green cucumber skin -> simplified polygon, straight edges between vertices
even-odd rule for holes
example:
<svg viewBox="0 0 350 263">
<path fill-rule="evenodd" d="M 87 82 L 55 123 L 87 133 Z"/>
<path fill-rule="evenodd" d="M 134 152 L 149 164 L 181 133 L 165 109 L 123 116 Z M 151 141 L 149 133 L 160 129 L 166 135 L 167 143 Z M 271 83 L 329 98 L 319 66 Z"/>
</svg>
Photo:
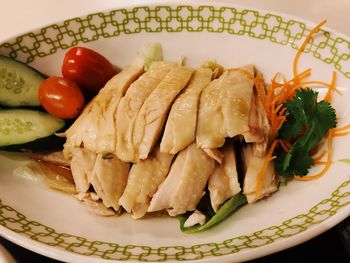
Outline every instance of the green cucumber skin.
<svg viewBox="0 0 350 263">
<path fill-rule="evenodd" d="M 30 106 L 40 106 L 40 101 L 38 95 L 38 90 L 41 83 L 46 77 L 41 73 L 35 69 L 19 61 L 17 61 L 8 57 L 0 55 L 0 105 L 9 107 Z"/>
<path fill-rule="evenodd" d="M 67 139 L 59 137 L 55 135 L 51 135 L 47 137 L 34 140 L 34 141 L 22 144 L 4 146 L 0 147 L 1 152 L 2 151 L 15 152 L 23 152 L 28 151 L 35 152 L 56 151 L 62 150 L 63 149 L 63 145 Z"/>
<path fill-rule="evenodd" d="M 59 138 L 53 133 L 65 131 L 67 125 L 65 121 L 46 113 L 39 111 L 24 109 L 2 109 L 0 112 L 0 136 L 2 136 L 0 139 L 0 150 L 11 151 L 19 151 L 28 150 L 35 151 L 56 150 L 61 149 L 64 142 L 65 142 L 65 138 Z"/>
</svg>

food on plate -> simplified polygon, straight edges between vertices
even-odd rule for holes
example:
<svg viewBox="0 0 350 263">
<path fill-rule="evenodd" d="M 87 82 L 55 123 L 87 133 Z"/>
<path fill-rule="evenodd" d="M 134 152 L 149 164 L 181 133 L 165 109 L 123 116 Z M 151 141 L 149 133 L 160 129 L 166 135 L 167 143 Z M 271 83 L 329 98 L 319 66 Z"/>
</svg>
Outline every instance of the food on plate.
<svg viewBox="0 0 350 263">
<path fill-rule="evenodd" d="M 72 156 L 70 160 L 70 166 L 72 174 L 76 187 L 76 189 L 78 193 L 83 193 L 88 192 L 90 185 L 90 176 L 89 176 L 92 172 L 95 164 L 97 155 L 94 153 L 84 148 L 76 147 L 78 148 L 74 148 L 72 152 Z"/>
<path fill-rule="evenodd" d="M 203 89 L 208 85 L 212 78 L 213 74 L 212 70 L 208 68 L 199 68 L 193 74 L 189 83 L 183 92 L 177 97 L 172 106 L 165 127 L 160 146 L 162 152 L 167 152 L 173 154 L 175 154 L 182 150 L 192 143 L 195 139 L 195 135 L 197 119 L 197 111 L 199 104 L 200 95 Z"/>
<path fill-rule="evenodd" d="M 124 192 L 128 179 L 129 170 L 130 164 L 122 161 L 113 155 L 105 155 L 101 154 L 97 154 L 94 166 L 92 171 L 90 170 L 88 174 L 88 178 L 95 191 L 102 201 L 107 208 L 112 207 L 115 211 L 119 212 L 119 200 Z"/>
<path fill-rule="evenodd" d="M 316 147 L 325 136 L 329 129 L 336 127 L 336 115 L 335 111 L 327 100 L 317 101 L 318 92 L 310 89 L 297 90 L 295 97 L 284 104 L 287 110 L 287 121 L 284 122 L 278 134 L 278 138 L 282 140 L 289 140 L 292 138 L 297 138 L 291 146 L 288 152 L 278 157 L 275 162 L 275 166 L 278 174 L 285 176 L 306 175 L 313 162 L 308 153 Z"/>
<path fill-rule="evenodd" d="M 41 181 L 49 187 L 56 190 L 69 194 L 74 194 L 76 193 L 74 181 L 72 177 L 70 169 L 66 167 L 59 166 L 55 164 L 49 162 L 41 161 L 39 162 L 31 162 L 24 166 L 20 167 L 15 170 L 15 173 L 32 179 Z"/>
<path fill-rule="evenodd" d="M 66 119 L 73 119 L 77 117 L 80 113 L 84 107 L 85 99 L 80 89 L 76 84 L 76 83 L 68 79 L 61 77 L 54 76 L 46 79 L 40 84 L 39 91 L 39 98 L 44 109 L 51 114 L 59 118 Z"/>
<path fill-rule="evenodd" d="M 129 213 L 131 213 L 135 219 L 143 217 L 148 210 L 150 204 L 150 200 L 160 185 L 168 174 L 174 155 L 162 152 L 161 153 L 159 146 L 156 146 L 146 160 L 142 160 L 132 165 L 129 174 L 126 187 L 123 194 L 119 200 L 119 204 Z"/>
<path fill-rule="evenodd" d="M 204 88 L 200 100 L 198 114 L 198 120 L 196 134 L 196 140 L 199 147 L 207 149 L 218 148 L 224 145 L 226 137 L 232 137 L 246 133 L 250 131 L 248 123 L 251 99 L 253 92 L 253 86 L 254 70 L 253 65 L 248 65 L 239 69 L 226 70 L 219 78 L 212 81 L 208 86 Z"/>
<path fill-rule="evenodd" d="M 136 118 L 133 134 L 134 147 L 136 148 L 136 156 L 135 160 L 147 158 L 149 153 L 155 144 L 166 121 L 167 115 L 172 103 L 176 97 L 187 84 L 191 77 L 194 69 L 182 66 L 178 66 L 170 71 L 151 93 L 143 104 Z"/>
<path fill-rule="evenodd" d="M 330 166 L 332 154 L 331 143 L 334 136 L 344 135 L 348 127 L 336 128 L 336 114 L 330 103 L 336 87 L 334 73 L 330 84 L 306 80 L 311 74 L 311 69 L 298 72 L 298 59 L 307 42 L 323 23 L 313 29 L 298 51 L 293 64 L 293 76 L 291 80 L 280 79 L 277 73 L 268 85 L 256 67 L 251 64 L 226 69 L 214 62 L 208 62 L 197 68 L 191 68 L 181 63 L 163 61 L 159 44 L 149 46 L 141 52 L 145 58 L 135 60 L 115 75 L 110 62 L 94 51 L 77 47 L 67 52 L 62 70 L 63 75 L 83 88 L 93 89 L 83 82 L 88 81 L 98 93 L 87 105 L 71 126 L 61 135 L 66 137 L 63 151 L 49 154 L 29 154 L 35 161 L 21 171 L 28 173 L 49 174 L 51 179 L 45 183 L 58 190 L 60 182 L 51 183 L 52 175 L 58 174 L 62 182 L 62 189 L 70 189 L 74 181 L 74 196 L 86 204 L 88 210 L 98 215 L 109 216 L 119 214 L 124 210 L 137 219 L 154 212 L 164 211 L 170 215 L 179 217 L 181 231 L 188 233 L 195 233 L 208 229 L 221 222 L 245 203 L 251 204 L 277 191 L 280 182 L 291 179 L 308 180 L 322 176 Z M 322 158 L 313 155 L 321 149 L 327 156 L 327 162 L 319 162 L 325 169 L 313 176 L 308 175 L 309 168 Z M 20 132 L 4 123 L 1 132 L 5 133 L 9 129 L 16 143 L 26 143 L 15 135 Z M 320 98 L 318 92 L 308 88 L 316 84 L 328 88 L 325 98 Z M 98 68 L 99 64 L 110 76 L 103 81 Z M 45 99 L 41 99 L 45 109 L 57 116 L 55 112 L 47 108 Z M 54 126 L 46 136 L 62 128 Z M 95 73 L 97 82 L 89 81 Z M 47 119 L 57 120 L 53 116 L 46 114 Z M 63 166 L 64 170 L 55 169 L 55 165 Z M 70 88 L 67 94 L 71 94 L 76 88 Z M 28 132 L 30 141 L 36 138 Z M 44 80 L 42 86 L 54 78 Z M 91 71 L 91 77 L 83 77 Z M 14 143 L 5 141 L 4 146 Z"/>
<path fill-rule="evenodd" d="M 64 128 L 65 122 L 62 120 L 47 113 L 35 110 L 25 109 L 10 109 L 0 109 L 0 149 L 5 150 L 13 150 L 15 151 L 20 149 L 41 150 L 50 149 L 50 147 L 56 148 L 57 144 L 62 140 L 53 134 Z"/>
<path fill-rule="evenodd" d="M 105 86 L 92 100 L 84 109 L 81 115 L 65 133 L 67 138 L 64 149 L 64 156 L 69 159 L 71 156 L 74 148 L 79 147 L 83 144 L 85 149 L 98 153 L 102 153 L 104 152 L 111 153 L 115 152 L 116 144 L 116 135 L 115 114 L 120 100 L 124 95 L 129 86 L 144 72 L 143 68 L 143 64 L 132 64 L 110 79 Z"/>
<path fill-rule="evenodd" d="M 202 149 L 197 147 L 196 143 L 193 143 L 178 154 L 171 167 L 168 175 L 153 196 L 148 211 L 151 212 L 167 209 L 169 215 L 174 216 L 190 211 L 194 211 L 198 203 L 205 192 L 205 188 L 208 180 L 214 169 L 215 165 L 214 160 L 209 157 Z"/>
<path fill-rule="evenodd" d="M 104 56 L 100 54 L 95 51 L 85 47 L 74 47 L 68 51 L 65 55 L 62 66 L 62 75 L 66 78 L 76 82 L 78 86 L 86 91 L 88 95 L 93 95 L 97 94 L 99 90 L 103 87 L 110 78 L 116 74 L 116 70 L 109 60 L 107 60 Z"/>
<path fill-rule="evenodd" d="M 220 206 L 228 199 L 237 194 L 241 192 L 241 188 L 238 179 L 238 175 L 236 161 L 236 157 L 235 148 L 233 144 L 229 142 L 224 146 L 222 150 L 223 156 L 222 162 L 216 165 L 215 169 L 209 178 L 208 183 L 208 188 L 210 195 L 211 206 L 216 213 Z"/>
<path fill-rule="evenodd" d="M 37 97 L 39 87 L 41 83 L 45 78 L 43 74 L 32 68 L 20 62 L 1 55 L 0 56 L 0 105 L 8 106 L 12 107 L 23 106 L 40 106 L 40 102 L 38 96 Z"/>
<path fill-rule="evenodd" d="M 135 123 L 138 114 L 142 106 L 147 98 L 151 93 L 165 77 L 169 71 L 177 66 L 176 63 L 171 63 L 161 61 L 152 63 L 148 70 L 134 82 L 130 86 L 126 92 L 125 96 L 120 101 L 116 117 L 116 136 L 117 140 L 116 145 L 116 154 L 122 161 L 131 162 L 136 159 L 137 150 L 133 138 Z"/>
<path fill-rule="evenodd" d="M 247 198 L 248 203 L 252 203 L 265 196 L 267 196 L 274 192 L 278 189 L 278 180 L 277 176 L 274 171 L 274 166 L 272 162 L 269 162 L 264 170 L 263 182 L 259 188 L 257 186 L 257 182 L 259 182 L 259 174 L 262 169 L 264 165 L 264 158 L 254 155 L 253 145 L 245 145 L 243 148 L 243 155 L 244 175 L 243 192 Z"/>
</svg>

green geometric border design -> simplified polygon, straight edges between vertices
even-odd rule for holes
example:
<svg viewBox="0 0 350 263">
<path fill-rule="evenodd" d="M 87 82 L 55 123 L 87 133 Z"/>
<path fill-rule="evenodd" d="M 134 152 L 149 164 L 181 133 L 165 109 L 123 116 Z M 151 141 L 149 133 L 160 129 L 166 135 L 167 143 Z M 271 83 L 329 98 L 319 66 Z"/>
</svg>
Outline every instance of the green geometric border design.
<svg viewBox="0 0 350 263">
<path fill-rule="evenodd" d="M 5 227 L 17 233 L 21 233 L 34 240 L 48 245 L 61 248 L 67 251 L 87 256 L 93 256 L 105 259 L 116 260 L 160 261 L 173 260 L 183 261 L 186 260 L 199 260 L 211 256 L 219 256 L 236 253 L 249 248 L 254 248 L 273 243 L 276 240 L 293 236 L 307 230 L 311 225 L 319 224 L 335 214 L 340 209 L 350 204 L 350 180 L 344 182 L 333 192 L 329 198 L 325 199 L 310 209 L 307 213 L 298 215 L 285 221 L 280 226 L 272 226 L 262 230 L 257 231 L 250 235 L 246 235 L 232 238 L 219 243 L 211 243 L 195 245 L 190 247 L 178 246 L 151 247 L 147 246 L 129 245 L 122 245 L 99 241 L 90 241 L 83 237 L 74 236 L 66 233 L 57 233 L 54 229 L 37 222 L 28 220 L 25 216 L 11 207 L 0 202 L 0 225 Z"/>
<path fill-rule="evenodd" d="M 247 9 L 233 7 L 197 6 L 178 5 L 160 5 L 158 6 L 142 6 L 129 9 L 120 9 L 102 13 L 96 13 L 83 17 L 70 19 L 63 22 L 45 27 L 39 30 L 16 37 L 15 39 L 0 45 L 0 54 L 5 54 L 28 63 L 33 62 L 35 58 L 48 56 L 60 49 L 66 49 L 81 43 L 85 43 L 104 38 L 116 37 L 122 34 L 128 35 L 144 32 L 169 32 L 173 33 L 185 31 L 192 32 L 207 32 L 226 33 L 231 35 L 246 36 L 258 39 L 266 40 L 283 45 L 289 45 L 296 50 L 309 31 L 305 23 L 290 19 L 286 19 L 278 15 Z M 335 36 L 326 31 L 322 32 L 312 39 L 306 47 L 305 52 L 311 52 L 314 57 L 326 63 L 330 64 L 347 78 L 350 78 L 350 42 L 344 38 Z"/>
</svg>

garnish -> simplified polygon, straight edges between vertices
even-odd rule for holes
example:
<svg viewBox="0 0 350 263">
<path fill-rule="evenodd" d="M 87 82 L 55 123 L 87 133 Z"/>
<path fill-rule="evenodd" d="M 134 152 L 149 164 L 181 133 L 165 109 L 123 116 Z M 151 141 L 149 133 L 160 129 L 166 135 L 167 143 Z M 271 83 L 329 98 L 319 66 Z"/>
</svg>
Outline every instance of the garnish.
<svg viewBox="0 0 350 263">
<path fill-rule="evenodd" d="M 283 124 L 278 134 L 278 138 L 284 140 L 295 141 L 288 152 L 281 155 L 275 161 L 275 168 L 278 174 L 284 176 L 292 176 L 294 175 L 305 176 L 313 163 L 313 159 L 310 155 L 310 151 L 314 149 L 322 140 L 330 129 L 336 127 L 336 116 L 335 111 L 332 107 L 329 102 L 323 101 L 317 102 L 318 92 L 311 89 L 303 89 L 297 91 L 295 97 L 284 104 L 287 109 L 285 115 L 287 119 Z"/>
</svg>

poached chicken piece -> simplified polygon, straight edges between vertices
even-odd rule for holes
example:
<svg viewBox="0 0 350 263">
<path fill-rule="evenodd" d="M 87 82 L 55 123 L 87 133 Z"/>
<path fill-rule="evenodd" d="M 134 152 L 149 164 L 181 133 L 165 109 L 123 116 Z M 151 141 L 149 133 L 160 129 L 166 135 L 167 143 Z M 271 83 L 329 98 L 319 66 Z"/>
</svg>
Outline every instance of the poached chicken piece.
<svg viewBox="0 0 350 263">
<path fill-rule="evenodd" d="M 209 177 L 212 173 L 215 167 L 214 160 L 207 155 L 202 149 L 198 148 L 194 142 L 178 154 L 170 169 L 169 174 L 165 180 L 160 186 L 158 190 L 154 195 L 147 212 L 152 212 L 167 209 L 169 215 L 174 216 L 185 213 L 187 211 L 194 211 L 198 203 L 205 192 L 204 190 Z"/>
<path fill-rule="evenodd" d="M 254 155 L 253 146 L 248 143 L 243 149 L 243 154 L 245 171 L 244 180 L 243 193 L 246 195 L 248 203 L 252 203 L 264 197 L 269 195 L 274 192 L 278 190 L 278 181 L 275 175 L 274 170 L 273 163 L 271 162 L 269 163 L 265 172 L 264 179 L 261 186 L 260 192 L 257 196 L 257 190 L 258 176 L 261 169 L 264 164 L 264 158 L 258 157 Z"/>
<path fill-rule="evenodd" d="M 224 145 L 226 136 L 231 138 L 249 131 L 249 116 L 251 99 L 253 92 L 253 86 L 254 68 L 251 64 L 238 69 L 227 70 L 217 79 L 213 80 L 202 92 L 200 99 L 196 134 L 197 144 L 202 148 L 219 148 Z"/>
<path fill-rule="evenodd" d="M 248 132 L 243 133 L 244 138 L 247 143 L 253 143 L 253 151 L 255 156 L 260 157 L 265 156 L 268 144 L 269 144 L 271 135 L 271 127 L 264 107 L 261 101 L 258 96 L 256 87 L 254 89 L 254 93 L 252 97 L 248 124 L 250 128 Z M 263 83 L 262 77 L 259 73 L 257 78 Z"/>
<path fill-rule="evenodd" d="M 81 115 L 66 132 L 67 141 L 64 147 L 64 156 L 69 161 L 76 189 L 81 198 L 93 213 L 104 215 L 117 214 L 122 207 L 136 219 L 142 217 L 148 212 L 165 210 L 172 216 L 192 212 L 186 223 L 186 227 L 205 223 L 206 217 L 197 207 L 205 192 L 209 192 L 211 206 L 215 212 L 230 198 L 241 192 L 237 171 L 235 151 L 231 140 L 225 142 L 226 138 L 239 137 L 250 143 L 244 148 L 245 173 L 243 191 L 249 203 L 253 202 L 277 190 L 277 181 L 274 176 L 272 164 L 268 169 L 258 197 L 256 193 L 257 178 L 262 166 L 271 130 L 264 107 L 260 101 L 254 88 L 254 67 L 250 65 L 224 71 L 218 78 L 213 80 L 213 70 L 208 68 L 193 69 L 170 62 L 153 62 L 147 72 L 143 72 L 143 67 L 139 65 L 129 66 L 112 78 L 93 100 L 86 107 Z"/>
<path fill-rule="evenodd" d="M 152 152 L 148 158 L 133 165 L 129 173 L 129 178 L 124 192 L 118 203 L 128 212 L 132 213 L 134 218 L 139 218 L 145 215 L 148 209 L 150 203 L 150 199 L 152 198 L 158 187 L 163 181 L 167 175 L 174 155 L 160 152 L 159 145 Z"/>
<path fill-rule="evenodd" d="M 96 157 L 96 153 L 94 153 L 84 148 L 74 148 L 72 152 L 72 157 L 70 166 L 73 178 L 75 183 L 76 191 L 79 193 L 83 193 L 87 192 L 90 186 L 89 174 L 92 173 L 94 165 L 95 165 Z"/>
<path fill-rule="evenodd" d="M 114 152 L 116 143 L 116 134 L 115 115 L 119 102 L 132 82 L 138 78 L 143 72 L 143 65 L 136 64 L 127 67 L 111 79 L 106 84 L 87 106 L 85 108 L 82 113 L 73 124 L 65 133 L 67 139 L 64 145 L 64 155 L 66 159 L 70 159 L 74 148 L 83 146 L 84 148 L 96 153 L 105 152 L 109 153 Z"/>
<path fill-rule="evenodd" d="M 217 164 L 215 169 L 213 173 L 210 177 L 208 182 L 208 186 L 212 208 L 216 212 L 220 206 L 228 199 L 241 191 L 240 185 L 238 181 L 238 176 L 236 164 L 236 158 L 234 150 L 234 146 L 230 143 L 226 143 L 222 150 L 224 156 L 221 164 Z"/>
<path fill-rule="evenodd" d="M 97 155 L 95 164 L 92 173 L 89 174 L 89 180 L 97 194 L 102 200 L 103 204 L 107 207 L 113 207 L 114 211 L 119 211 L 119 199 L 123 193 L 127 183 L 130 164 L 129 163 L 123 162 L 113 155 L 105 155 L 101 153 Z"/>
<path fill-rule="evenodd" d="M 158 139 L 166 120 L 168 112 L 175 98 L 187 84 L 192 75 L 194 70 L 180 65 L 178 68 L 171 70 L 153 91 L 146 100 L 142 106 L 137 116 L 134 128 L 133 136 L 134 146 L 137 149 L 138 159 L 146 159 L 149 153 Z"/>
<path fill-rule="evenodd" d="M 208 68 L 200 68 L 195 71 L 188 85 L 174 102 L 171 108 L 166 124 L 165 129 L 160 146 L 162 152 L 169 152 L 167 153 L 175 154 L 189 145 L 195 140 L 195 132 L 196 128 L 199 99 L 201 92 L 211 81 L 213 72 Z"/>
<path fill-rule="evenodd" d="M 138 158 L 135 155 L 135 151 L 133 141 L 133 133 L 136 117 L 146 99 L 162 80 L 171 69 L 178 67 L 178 65 L 174 63 L 164 62 L 153 62 L 148 71 L 141 76 L 140 78 L 130 85 L 125 95 L 120 101 L 117 112 L 116 119 L 116 127 L 117 125 L 116 134 L 117 139 L 116 152 L 118 158 L 126 162 L 131 162 Z"/>
</svg>

